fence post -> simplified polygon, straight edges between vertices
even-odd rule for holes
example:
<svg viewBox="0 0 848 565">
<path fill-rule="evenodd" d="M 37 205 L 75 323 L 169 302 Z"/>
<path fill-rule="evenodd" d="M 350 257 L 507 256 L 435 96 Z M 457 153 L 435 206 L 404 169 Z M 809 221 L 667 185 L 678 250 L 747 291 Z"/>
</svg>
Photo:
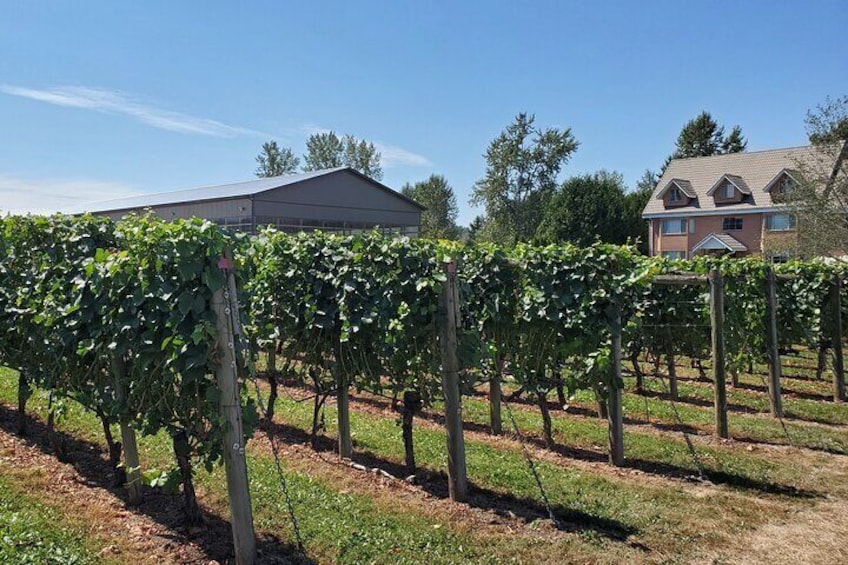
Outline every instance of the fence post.
<svg viewBox="0 0 848 565">
<path fill-rule="evenodd" d="M 338 448 L 340 458 L 351 458 L 352 454 L 352 443 L 350 422 L 349 401 L 349 384 L 346 371 L 345 371 L 342 360 L 342 346 L 340 340 L 340 336 L 337 336 L 334 347 L 334 352 L 335 360 L 334 367 L 336 375 L 337 397 L 337 408 L 339 441 Z"/>
<path fill-rule="evenodd" d="M 467 485 L 466 464 L 462 420 L 462 410 L 459 383 L 457 348 L 457 321 L 459 310 L 455 263 L 449 263 L 446 267 L 447 278 L 440 297 L 439 318 L 439 332 L 442 366 L 442 382 L 445 401 L 445 420 L 447 436 L 449 496 L 452 501 L 461 502 L 467 500 Z"/>
<path fill-rule="evenodd" d="M 766 269 L 766 289 L 767 299 L 766 304 L 767 342 L 769 369 L 769 380 L 768 384 L 772 415 L 779 418 L 783 416 L 781 384 L 781 365 L 779 351 L 777 311 L 778 307 L 777 298 L 776 279 L 773 267 L 769 266 Z"/>
<path fill-rule="evenodd" d="M 624 465 L 624 442 L 622 396 L 622 389 L 623 379 L 622 375 L 621 332 L 621 315 L 619 310 L 611 324 L 611 340 L 612 366 L 608 391 L 608 411 L 609 463 L 614 466 L 620 467 Z"/>
<path fill-rule="evenodd" d="M 126 474 L 128 501 L 129 505 L 135 506 L 141 503 L 141 484 L 140 461 L 135 432 L 129 425 L 130 420 L 123 405 L 127 398 L 126 385 L 126 365 L 123 357 L 116 353 L 111 356 L 111 362 L 115 388 L 115 399 L 122 408 L 119 421 L 125 470 Z"/>
<path fill-rule="evenodd" d="M 841 277 L 836 276 L 831 287 L 831 304 L 833 320 L 832 327 L 832 340 L 834 356 L 833 377 L 833 390 L 835 402 L 844 402 L 846 399 L 846 391 L 844 373 L 844 362 L 842 340 L 841 296 L 842 284 Z"/>
<path fill-rule="evenodd" d="M 218 264 L 226 276 L 226 285 L 213 294 L 211 306 L 216 316 L 218 336 L 218 355 L 219 363 L 216 369 L 217 384 L 220 391 L 220 411 L 227 424 L 223 441 L 223 453 L 227 482 L 236 564 L 241 565 L 254 565 L 256 558 L 256 543 L 248 481 L 241 402 L 238 387 L 235 345 L 240 325 L 238 318 L 236 290 L 231 258 L 228 251 Z"/>
<path fill-rule="evenodd" d="M 710 270 L 709 277 L 712 354 L 712 367 L 714 390 L 715 424 L 715 434 L 721 438 L 728 438 L 727 400 L 726 393 L 726 362 L 724 332 L 724 283 L 722 275 L 719 269 L 715 268 Z"/>
<path fill-rule="evenodd" d="M 503 372 L 504 361 L 501 353 L 496 354 L 494 373 L 491 375 L 489 385 L 489 401 L 490 423 L 491 433 L 494 435 L 502 435 L 501 399 L 502 400 L 501 380 Z"/>
</svg>

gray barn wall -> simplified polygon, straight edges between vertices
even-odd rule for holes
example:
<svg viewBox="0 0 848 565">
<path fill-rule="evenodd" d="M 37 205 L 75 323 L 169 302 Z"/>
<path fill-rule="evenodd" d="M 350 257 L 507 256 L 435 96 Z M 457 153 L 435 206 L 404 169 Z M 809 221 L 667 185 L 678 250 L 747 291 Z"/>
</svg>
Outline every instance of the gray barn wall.
<svg viewBox="0 0 848 565">
<path fill-rule="evenodd" d="M 352 173 L 345 171 L 343 175 L 330 175 L 313 179 L 303 183 L 276 189 L 256 195 L 254 212 L 256 216 L 269 216 L 361 222 L 368 222 L 389 225 L 419 226 L 421 212 L 419 208 L 397 196 L 381 189 Z"/>
</svg>

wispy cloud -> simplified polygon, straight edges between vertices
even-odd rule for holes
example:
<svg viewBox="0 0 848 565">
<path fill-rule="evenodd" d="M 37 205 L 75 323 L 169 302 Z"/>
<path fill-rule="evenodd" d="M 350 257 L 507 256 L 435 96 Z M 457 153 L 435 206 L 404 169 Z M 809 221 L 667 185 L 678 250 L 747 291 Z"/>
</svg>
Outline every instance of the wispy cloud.
<svg viewBox="0 0 848 565">
<path fill-rule="evenodd" d="M 62 211 L 85 202 L 92 202 L 138 195 L 142 192 L 126 185 L 112 182 L 78 179 L 34 179 L 0 174 L 0 212 L 44 214 Z"/>
<path fill-rule="evenodd" d="M 431 166 L 432 164 L 426 157 L 403 148 L 383 143 L 374 143 L 381 155 L 382 164 L 387 168 L 399 166 L 405 166 L 422 167 Z"/>
<path fill-rule="evenodd" d="M 34 89 L 9 85 L 1 85 L 0 91 L 9 95 L 22 97 L 55 105 L 91 110 L 101 112 L 128 116 L 139 122 L 156 128 L 174 132 L 222 137 L 253 136 L 270 137 L 265 133 L 252 129 L 233 126 L 214 120 L 162 109 L 146 104 L 131 96 L 122 92 L 108 89 L 68 86 L 43 89 Z"/>
</svg>

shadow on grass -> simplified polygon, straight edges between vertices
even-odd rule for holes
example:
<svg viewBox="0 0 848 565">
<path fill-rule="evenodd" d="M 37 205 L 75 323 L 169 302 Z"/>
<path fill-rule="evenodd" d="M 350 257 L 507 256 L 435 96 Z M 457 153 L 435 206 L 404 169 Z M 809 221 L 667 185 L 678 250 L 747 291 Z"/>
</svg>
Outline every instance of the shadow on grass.
<svg viewBox="0 0 848 565">
<path fill-rule="evenodd" d="M 820 493 L 717 469 L 702 468 L 703 478 L 713 483 L 750 491 L 804 499 L 820 497 Z M 546 449 L 562 457 L 595 463 L 602 463 L 608 460 L 608 453 L 557 443 L 553 447 L 546 445 L 541 436 L 505 434 L 509 438 L 518 440 L 537 449 Z M 647 473 L 673 479 L 700 482 L 701 478 L 696 469 L 671 463 L 631 457 L 626 457 L 625 466 Z M 498 511 L 501 497 L 507 496 L 507 501 L 530 512 L 531 520 L 546 516 L 544 507 L 537 501 L 517 498 L 510 495 L 503 495 L 476 485 L 477 491 L 486 493 L 478 507 Z M 406 466 L 372 453 L 357 452 L 353 459 L 367 466 L 380 468 L 397 477 L 406 476 Z M 285 441 L 296 443 L 309 443 L 309 435 L 305 430 L 275 422 L 271 431 Z M 424 483 L 425 488 L 435 496 L 447 497 L 446 480 L 443 474 L 419 469 L 418 476 L 426 478 L 429 474 L 440 478 Z M 332 452 L 336 447 L 336 440 L 322 436 L 318 442 L 317 450 Z M 444 421 L 442 414 L 422 413 L 417 417 L 442 425 Z M 464 429 L 488 434 L 488 427 L 475 423 L 464 423 Z M 560 507 L 556 512 L 561 520 L 569 522 L 567 508 Z M 601 533 L 616 530 L 603 524 L 595 524 Z M 372 405 L 383 406 L 382 402 L 377 399 L 368 399 Z M 598 517 L 581 516 L 579 520 L 592 520 Z M 514 515 L 522 515 L 515 509 L 509 509 Z M 358 396 L 357 403 L 366 399 Z M 566 513 L 560 517 L 561 511 Z"/>
<path fill-rule="evenodd" d="M 472 507 L 490 511 L 505 518 L 519 519 L 527 524 L 539 520 L 546 521 L 549 517 L 547 510 L 543 504 L 534 499 L 496 491 L 477 484 L 469 479 L 469 496 L 467 504 Z M 592 515 L 560 505 L 553 505 L 551 509 L 560 524 L 562 530 L 578 532 L 593 532 L 612 540 L 626 542 L 633 547 L 643 547 L 636 543 L 628 542 L 628 538 L 638 533 L 636 528 L 612 519 Z M 409 476 L 408 468 L 403 464 L 386 458 L 367 450 L 355 450 L 352 461 L 369 468 L 376 468 L 386 472 L 397 478 Z M 444 499 L 449 497 L 446 473 L 432 469 L 419 467 L 415 475 L 415 484 L 430 495 Z M 275 422 L 270 426 L 264 425 L 266 431 L 274 434 L 281 441 L 291 444 L 302 444 L 310 442 L 309 432 L 297 427 Z M 335 451 L 338 442 L 328 437 L 322 435 L 316 442 L 316 451 L 331 453 Z"/>
<path fill-rule="evenodd" d="M 797 391 L 783 386 L 782 391 L 784 398 L 793 398 L 825 402 L 832 402 L 833 398 L 832 394 L 820 393 L 815 393 L 803 391 Z M 741 382 L 734 388 L 737 390 L 746 390 L 762 394 L 769 395 L 768 386 L 765 384 L 755 384 Z"/>
<path fill-rule="evenodd" d="M 803 497 L 816 496 L 816 493 L 802 493 L 793 487 L 776 484 L 735 474 L 705 469 L 704 473 L 711 482 L 768 493 Z M 592 462 L 605 462 L 609 459 L 607 453 L 558 443 L 551 447 L 547 445 L 541 437 L 524 433 L 519 436 L 514 434 L 507 420 L 504 424 L 505 438 L 518 439 L 539 449 L 547 449 L 563 457 Z M 697 471 L 693 469 L 656 461 L 628 458 L 626 465 L 652 474 L 663 475 L 670 478 L 690 480 Z M 667 423 L 639 418 L 632 414 L 624 419 L 624 425 L 646 425 L 666 432 L 685 433 L 692 435 L 708 435 L 701 429 L 687 424 Z M 382 411 L 390 410 L 388 402 L 379 398 L 367 396 L 356 396 L 355 400 L 359 403 L 378 408 Z M 563 413 L 594 420 L 598 420 L 596 412 L 581 406 L 570 405 Z M 443 426 L 445 422 L 444 416 L 439 413 L 425 410 L 415 417 Z M 474 422 L 463 421 L 463 426 L 465 430 L 487 434 L 491 433 L 489 426 Z M 840 455 L 846 453 L 843 449 L 819 445 L 801 445 L 807 449 Z M 789 444 L 756 439 L 749 436 L 737 438 L 734 433 L 733 438 L 746 443 L 784 446 Z M 552 413 L 554 421 L 562 417 Z M 650 393 L 656 395 L 661 393 Z"/>
<path fill-rule="evenodd" d="M 145 488 L 141 505 L 127 510 L 146 515 L 172 532 L 161 537 L 162 543 L 191 544 L 198 546 L 205 556 L 196 556 L 196 560 L 213 559 L 223 563 L 233 559 L 232 529 L 229 522 L 203 508 L 204 525 L 197 529 L 187 529 L 184 524 L 183 501 L 181 495 L 164 494 L 161 490 Z M 74 436 L 61 430 L 56 431 L 67 452 L 68 463 L 74 467 L 84 480 L 84 486 L 106 490 L 127 504 L 125 488 L 114 486 L 114 473 L 100 445 Z M 286 563 L 309 564 L 316 563 L 294 546 L 273 535 L 262 535 L 257 538 L 257 549 L 260 554 L 258 563 Z M 27 416 L 27 434 L 21 440 L 47 454 L 54 455 L 48 443 L 46 424 L 39 419 Z M 17 412 L 0 402 L 0 429 L 17 438 Z"/>
</svg>

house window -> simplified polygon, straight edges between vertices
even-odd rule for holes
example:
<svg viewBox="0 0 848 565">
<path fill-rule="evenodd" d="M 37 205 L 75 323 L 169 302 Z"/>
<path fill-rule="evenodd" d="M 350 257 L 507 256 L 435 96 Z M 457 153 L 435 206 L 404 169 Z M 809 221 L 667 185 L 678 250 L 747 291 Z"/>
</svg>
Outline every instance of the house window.
<svg viewBox="0 0 848 565">
<path fill-rule="evenodd" d="M 723 191 L 723 198 L 730 199 L 734 198 L 735 194 L 735 186 L 729 182 L 724 185 Z"/>
<path fill-rule="evenodd" d="M 777 253 L 770 255 L 770 259 L 772 263 L 786 263 L 789 259 L 789 255 L 786 253 Z"/>
<path fill-rule="evenodd" d="M 669 202 L 676 203 L 681 202 L 683 199 L 681 191 L 677 187 L 672 187 L 669 193 Z"/>
<path fill-rule="evenodd" d="M 729 217 L 727 218 L 723 218 L 723 231 L 734 231 L 743 229 L 743 218 L 737 218 Z"/>
<path fill-rule="evenodd" d="M 796 225 L 796 219 L 794 215 L 788 214 L 775 214 L 766 216 L 766 231 L 790 231 L 795 229 Z"/>
<path fill-rule="evenodd" d="M 662 257 L 667 259 L 676 260 L 686 259 L 686 251 L 662 251 Z"/>
<path fill-rule="evenodd" d="M 662 223 L 661 233 L 664 235 L 674 235 L 685 234 L 687 231 L 687 219 L 672 219 L 664 220 Z"/>
</svg>

